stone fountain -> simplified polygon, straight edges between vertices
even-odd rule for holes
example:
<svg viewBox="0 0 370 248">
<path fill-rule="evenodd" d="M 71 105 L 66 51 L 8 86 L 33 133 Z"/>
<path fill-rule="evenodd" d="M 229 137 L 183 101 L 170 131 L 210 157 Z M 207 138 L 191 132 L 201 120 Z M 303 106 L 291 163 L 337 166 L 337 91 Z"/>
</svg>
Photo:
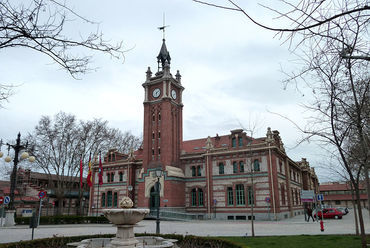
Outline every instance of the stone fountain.
<svg viewBox="0 0 370 248">
<path fill-rule="evenodd" d="M 164 239 L 160 237 L 151 236 L 135 237 L 134 232 L 134 227 L 149 213 L 150 209 L 139 209 L 133 208 L 133 202 L 129 197 L 125 197 L 119 202 L 120 209 L 103 209 L 104 216 L 117 227 L 116 237 L 112 238 L 97 238 L 82 240 L 81 242 L 68 244 L 69 247 L 86 248 L 99 248 L 103 247 L 108 248 L 133 248 L 137 247 L 156 248 L 162 248 L 179 247 L 175 244 L 178 240 L 168 239 Z"/>
</svg>

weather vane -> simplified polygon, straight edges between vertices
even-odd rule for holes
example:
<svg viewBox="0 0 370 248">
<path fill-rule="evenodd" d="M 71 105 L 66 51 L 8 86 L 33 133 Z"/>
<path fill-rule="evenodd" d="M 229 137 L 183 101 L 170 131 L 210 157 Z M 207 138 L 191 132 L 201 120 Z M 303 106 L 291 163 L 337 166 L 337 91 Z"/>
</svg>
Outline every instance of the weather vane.
<svg viewBox="0 0 370 248">
<path fill-rule="evenodd" d="M 165 13 L 163 13 L 163 26 L 159 27 L 158 28 L 158 29 L 163 31 L 163 39 L 165 39 L 165 28 L 169 27 L 169 25 L 165 25 Z"/>
</svg>

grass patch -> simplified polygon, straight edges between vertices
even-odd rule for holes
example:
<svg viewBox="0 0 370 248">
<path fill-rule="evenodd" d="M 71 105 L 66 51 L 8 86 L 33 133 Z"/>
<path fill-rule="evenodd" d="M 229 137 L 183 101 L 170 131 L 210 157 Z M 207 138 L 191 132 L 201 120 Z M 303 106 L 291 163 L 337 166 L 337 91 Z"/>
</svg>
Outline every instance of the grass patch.
<svg viewBox="0 0 370 248">
<path fill-rule="evenodd" d="M 223 237 L 224 240 L 231 241 L 234 243 L 239 245 L 244 248 L 283 248 L 313 248 L 317 247 L 334 248 L 356 248 L 361 247 L 361 239 L 359 236 L 349 235 L 300 235 L 298 236 L 268 236 L 264 237 L 260 236 L 256 237 Z M 370 240 L 370 235 L 367 235 L 368 244 Z"/>
</svg>

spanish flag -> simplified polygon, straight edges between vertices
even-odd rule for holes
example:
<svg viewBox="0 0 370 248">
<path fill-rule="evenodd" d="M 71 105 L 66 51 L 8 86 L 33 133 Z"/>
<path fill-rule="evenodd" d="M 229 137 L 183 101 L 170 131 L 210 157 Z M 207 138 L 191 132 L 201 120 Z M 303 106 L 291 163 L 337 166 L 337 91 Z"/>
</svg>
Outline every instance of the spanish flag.
<svg viewBox="0 0 370 248">
<path fill-rule="evenodd" d="M 89 167 L 87 179 L 87 184 L 88 182 L 89 187 L 92 187 L 92 179 L 91 164 L 91 153 L 89 156 L 88 168 Z"/>
</svg>

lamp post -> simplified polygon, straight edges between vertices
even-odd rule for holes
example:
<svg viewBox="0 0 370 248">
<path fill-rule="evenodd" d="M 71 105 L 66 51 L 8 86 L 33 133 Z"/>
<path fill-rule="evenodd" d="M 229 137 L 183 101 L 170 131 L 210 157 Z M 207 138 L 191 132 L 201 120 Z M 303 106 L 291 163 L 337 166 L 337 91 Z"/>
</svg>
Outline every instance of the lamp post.
<svg viewBox="0 0 370 248">
<path fill-rule="evenodd" d="M 157 197 L 156 206 L 156 234 L 159 234 L 160 232 L 160 196 L 160 187 L 161 189 L 160 180 L 161 176 L 162 178 L 163 172 L 161 168 L 155 170 L 155 176 L 157 179 L 157 181 L 155 183 L 155 189 Z"/>
<path fill-rule="evenodd" d="M 6 143 L 8 147 L 8 156 L 4 159 L 7 163 L 11 162 L 12 158 L 9 156 L 9 152 L 11 148 L 14 150 L 14 157 L 13 161 L 14 163 L 12 171 L 10 178 L 10 200 L 8 208 L 10 211 L 12 215 L 12 220 L 9 220 L 9 225 L 14 225 L 14 215 L 15 211 L 14 198 L 14 194 L 16 185 L 17 167 L 19 161 L 20 163 L 20 160 L 24 160 L 28 158 L 29 162 L 33 162 L 35 161 L 35 157 L 33 156 L 29 156 L 28 152 L 26 152 L 26 151 L 28 147 L 28 142 L 25 143 L 27 144 L 21 144 L 21 138 L 20 140 L 21 135 L 19 132 L 16 140 L 16 144 L 12 144 Z M 19 153 L 24 150 L 24 151 L 21 155 L 19 160 L 19 154 Z M 2 143 L 3 144 L 1 140 L 0 145 L 0 150 L 1 148 Z M 2 152 L 0 152 L 0 157 L 2 157 Z"/>
</svg>

